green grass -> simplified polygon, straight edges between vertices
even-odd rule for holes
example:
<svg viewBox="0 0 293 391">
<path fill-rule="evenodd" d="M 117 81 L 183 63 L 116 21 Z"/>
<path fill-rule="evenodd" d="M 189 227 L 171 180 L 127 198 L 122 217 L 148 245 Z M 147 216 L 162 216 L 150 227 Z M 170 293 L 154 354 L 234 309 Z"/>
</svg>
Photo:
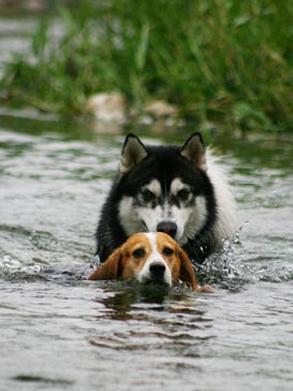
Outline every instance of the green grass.
<svg viewBox="0 0 293 391">
<path fill-rule="evenodd" d="M 154 99 L 162 99 L 179 106 L 181 118 L 200 124 L 209 121 L 244 130 L 289 130 L 292 123 L 292 23 L 292 2 L 275 0 L 251 0 L 247 1 L 229 0 L 111 0 L 103 2 L 97 1 L 83 2 L 82 8 L 60 9 L 61 20 L 65 27 L 65 35 L 58 43 L 53 44 L 48 33 L 48 21 L 43 21 L 32 38 L 32 59 L 22 56 L 16 56 L 6 69 L 1 85 L 11 102 L 34 106 L 46 111 L 66 113 L 82 113 L 87 96 L 100 91 L 120 91 L 127 99 L 129 106 L 140 110 L 145 102 Z"/>
</svg>

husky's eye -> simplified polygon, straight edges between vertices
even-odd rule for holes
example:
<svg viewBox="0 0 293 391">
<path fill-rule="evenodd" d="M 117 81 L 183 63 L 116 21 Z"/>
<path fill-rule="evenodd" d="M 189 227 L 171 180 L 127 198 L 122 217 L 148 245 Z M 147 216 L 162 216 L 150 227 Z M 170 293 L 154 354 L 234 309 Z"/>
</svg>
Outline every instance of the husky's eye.
<svg viewBox="0 0 293 391">
<path fill-rule="evenodd" d="M 141 248 L 136 250 L 131 254 L 136 258 L 141 258 L 145 256 L 145 250 Z"/>
<path fill-rule="evenodd" d="M 174 254 L 174 250 L 172 248 L 168 247 L 164 247 L 162 251 L 162 253 L 166 256 L 170 256 Z"/>
<path fill-rule="evenodd" d="M 188 199 L 190 192 L 186 189 L 185 188 L 181 189 L 179 192 L 178 190 L 177 197 L 182 201 L 186 201 Z"/>
<path fill-rule="evenodd" d="M 148 189 L 144 189 L 141 194 L 142 194 L 143 199 L 145 202 L 149 202 L 153 200 L 155 198 L 155 194 L 149 190 Z"/>
</svg>

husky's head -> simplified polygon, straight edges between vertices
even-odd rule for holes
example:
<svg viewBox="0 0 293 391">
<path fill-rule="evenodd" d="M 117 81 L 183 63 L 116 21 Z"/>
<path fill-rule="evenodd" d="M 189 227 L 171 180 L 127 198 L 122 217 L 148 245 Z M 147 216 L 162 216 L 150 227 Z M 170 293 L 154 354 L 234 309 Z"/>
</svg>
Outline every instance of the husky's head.
<svg viewBox="0 0 293 391">
<path fill-rule="evenodd" d="M 159 231 L 167 233 L 174 238 L 182 245 L 186 243 L 189 238 L 193 238 L 200 232 L 214 223 L 216 211 L 213 188 L 206 173 L 205 151 L 202 139 L 198 132 L 189 137 L 182 147 L 172 146 L 145 146 L 139 138 L 132 134 L 127 135 L 122 151 L 118 180 L 115 187 L 117 197 L 119 220 L 127 235 L 145 231 L 152 232 Z"/>
</svg>

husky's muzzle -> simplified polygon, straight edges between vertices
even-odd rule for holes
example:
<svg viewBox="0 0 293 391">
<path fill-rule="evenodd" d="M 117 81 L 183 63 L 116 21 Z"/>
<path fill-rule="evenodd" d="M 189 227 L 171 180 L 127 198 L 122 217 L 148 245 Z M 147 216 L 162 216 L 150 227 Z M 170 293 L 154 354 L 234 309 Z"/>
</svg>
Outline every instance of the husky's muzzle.
<svg viewBox="0 0 293 391">
<path fill-rule="evenodd" d="M 167 234 L 173 238 L 175 238 L 177 231 L 177 224 L 174 222 L 165 220 L 167 221 L 165 221 L 160 222 L 157 226 L 157 230 L 158 232 L 162 232 Z"/>
</svg>

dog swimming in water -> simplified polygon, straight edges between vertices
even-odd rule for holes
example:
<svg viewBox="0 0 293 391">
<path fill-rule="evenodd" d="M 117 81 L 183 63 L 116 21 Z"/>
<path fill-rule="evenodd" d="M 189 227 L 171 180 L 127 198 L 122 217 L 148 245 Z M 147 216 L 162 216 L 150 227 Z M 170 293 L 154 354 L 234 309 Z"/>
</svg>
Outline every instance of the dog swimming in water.
<svg viewBox="0 0 293 391">
<path fill-rule="evenodd" d="M 109 256 L 107 260 L 97 267 L 95 271 L 89 276 L 88 280 L 116 280 L 120 279 L 129 280 L 136 280 L 139 284 L 144 286 L 152 284 L 171 287 L 180 281 L 186 284 L 193 290 L 200 292 L 212 292 L 212 287 L 206 284 L 202 286 L 198 283 L 190 260 L 187 255 L 177 242 L 168 235 L 161 232 L 151 232 L 146 233 L 139 233 L 131 235 L 128 239 Z"/>
<path fill-rule="evenodd" d="M 141 232 L 164 232 L 176 240 L 194 263 L 201 263 L 211 254 L 221 249 L 224 240 L 231 237 L 235 230 L 235 209 L 234 200 L 223 174 L 217 165 L 215 157 L 205 149 L 201 133 L 194 133 L 181 146 L 173 145 L 163 145 L 155 146 L 145 145 L 135 134 L 128 134 L 124 142 L 118 171 L 102 209 L 96 234 L 97 244 L 97 254 L 103 263 L 113 251 L 124 243 L 130 235 Z"/>
</svg>

